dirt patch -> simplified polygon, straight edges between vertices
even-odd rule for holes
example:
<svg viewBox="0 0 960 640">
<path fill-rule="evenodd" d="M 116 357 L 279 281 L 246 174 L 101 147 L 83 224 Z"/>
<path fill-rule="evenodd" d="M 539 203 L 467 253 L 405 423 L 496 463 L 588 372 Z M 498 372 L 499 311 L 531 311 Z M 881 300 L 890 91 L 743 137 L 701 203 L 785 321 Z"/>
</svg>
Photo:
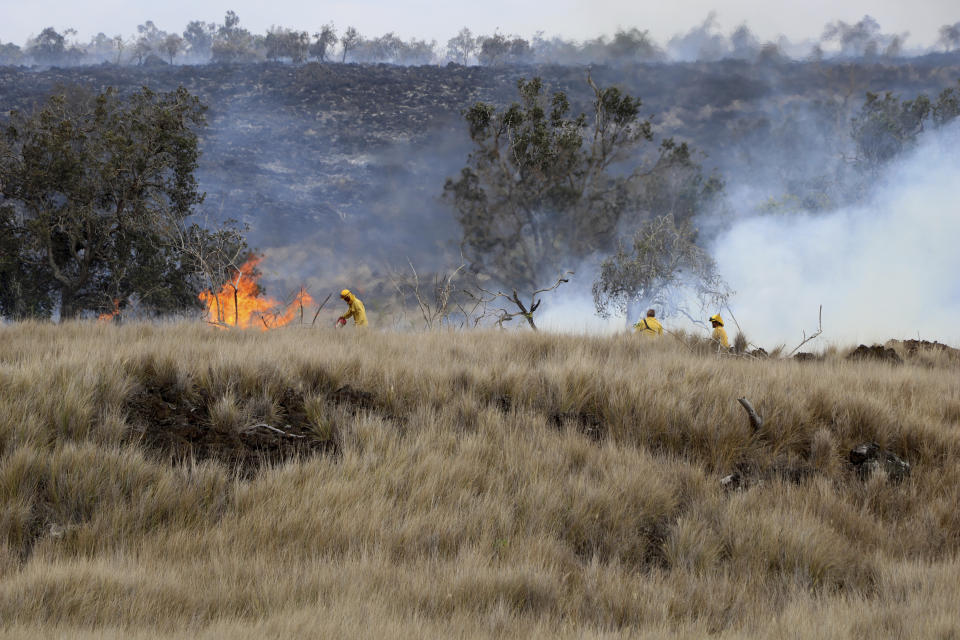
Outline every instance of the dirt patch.
<svg viewBox="0 0 960 640">
<path fill-rule="evenodd" d="M 376 406 L 373 394 L 362 390 L 355 389 L 349 385 L 345 385 L 334 391 L 331 395 L 331 399 L 334 403 L 347 406 L 350 410 L 354 414 L 362 410 L 375 410 Z"/>
<path fill-rule="evenodd" d="M 288 391 L 280 401 L 282 424 L 272 425 L 256 423 L 229 432 L 212 427 L 206 398 L 195 397 L 158 387 L 147 387 L 133 396 L 127 404 L 132 426 L 129 440 L 138 442 L 153 455 L 172 464 L 179 464 L 191 460 L 214 460 L 236 469 L 245 477 L 253 476 L 262 466 L 278 464 L 286 460 L 317 454 L 339 454 L 339 443 L 335 432 L 323 437 L 310 427 L 305 413 L 303 399 L 292 390 Z"/>
<path fill-rule="evenodd" d="M 878 345 L 868 346 L 861 344 L 845 358 L 848 360 L 855 361 L 874 360 L 888 362 L 892 364 L 902 364 L 902 359 L 893 348 L 887 348 L 882 345 Z"/>
</svg>

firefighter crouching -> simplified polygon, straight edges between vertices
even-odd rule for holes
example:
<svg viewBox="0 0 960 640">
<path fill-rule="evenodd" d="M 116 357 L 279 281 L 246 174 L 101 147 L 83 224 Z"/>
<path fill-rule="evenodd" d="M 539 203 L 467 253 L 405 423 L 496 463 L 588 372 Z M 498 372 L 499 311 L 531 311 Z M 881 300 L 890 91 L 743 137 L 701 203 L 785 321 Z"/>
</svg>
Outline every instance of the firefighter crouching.
<svg viewBox="0 0 960 640">
<path fill-rule="evenodd" d="M 347 320 L 352 317 L 356 327 L 364 327 L 368 326 L 368 321 L 363 303 L 353 294 L 347 288 L 341 291 L 340 296 L 348 305 L 348 312 L 339 317 L 336 324 L 338 328 L 345 325 Z"/>
</svg>

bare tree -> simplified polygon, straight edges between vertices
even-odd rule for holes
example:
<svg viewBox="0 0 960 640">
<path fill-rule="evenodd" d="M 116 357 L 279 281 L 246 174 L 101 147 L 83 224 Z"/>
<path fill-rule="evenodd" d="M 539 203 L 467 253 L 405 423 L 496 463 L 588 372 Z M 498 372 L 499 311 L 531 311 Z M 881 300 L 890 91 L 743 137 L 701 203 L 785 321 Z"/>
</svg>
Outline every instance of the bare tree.
<svg viewBox="0 0 960 640">
<path fill-rule="evenodd" d="M 791 356 L 801 348 L 806 343 L 818 337 L 822 334 L 822 305 L 820 305 L 818 315 L 818 329 L 808 337 L 805 332 L 805 329 L 802 333 L 803 339 L 792 351 L 788 353 L 787 357 Z"/>
<path fill-rule="evenodd" d="M 201 280 L 201 288 L 206 291 L 214 298 L 216 307 L 215 324 L 226 324 L 218 293 L 227 284 L 231 285 L 236 299 L 242 272 L 241 267 L 251 254 L 244 235 L 249 229 L 248 225 L 239 225 L 235 220 L 228 220 L 219 225 L 212 225 L 209 216 L 205 215 L 202 223 L 196 221 L 189 223 L 181 216 L 176 215 L 170 207 L 158 203 L 153 212 L 154 224 L 163 231 L 158 237 L 159 241 L 182 255 L 193 273 Z M 233 323 L 236 327 L 239 321 L 235 316 Z M 235 299 L 234 308 L 236 315 L 237 305 Z"/>
<path fill-rule="evenodd" d="M 559 277 L 552 286 L 535 290 L 530 296 L 529 302 L 525 304 L 515 289 L 509 295 L 499 290 L 495 292 L 478 287 L 479 293 L 466 292 L 478 306 L 474 308 L 482 308 L 483 312 L 475 324 L 479 323 L 484 317 L 493 317 L 496 324 L 502 328 L 504 322 L 508 322 L 517 317 L 523 317 L 534 331 L 538 330 L 534 320 L 534 315 L 541 305 L 542 297 L 537 298 L 541 294 L 553 291 L 563 284 L 569 282 L 568 276 L 573 274 L 573 271 L 567 271 Z M 516 312 L 495 305 L 502 300 L 515 306 Z"/>
<path fill-rule="evenodd" d="M 404 278 L 394 274 L 389 275 L 391 282 L 401 298 L 401 303 L 405 304 L 408 299 L 412 297 L 415 301 L 423 319 L 425 328 L 429 330 L 442 325 L 446 322 L 451 313 L 455 299 L 456 287 L 455 282 L 466 265 L 462 264 L 446 273 L 437 273 L 433 275 L 432 281 L 422 282 L 413 264 L 408 260 L 412 276 Z"/>
</svg>

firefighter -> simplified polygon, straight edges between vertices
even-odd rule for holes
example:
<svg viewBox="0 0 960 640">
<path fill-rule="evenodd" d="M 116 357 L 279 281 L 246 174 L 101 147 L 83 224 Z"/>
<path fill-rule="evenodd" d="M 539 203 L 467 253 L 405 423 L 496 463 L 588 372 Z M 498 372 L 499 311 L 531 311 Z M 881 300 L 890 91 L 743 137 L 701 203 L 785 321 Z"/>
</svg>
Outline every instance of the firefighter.
<svg viewBox="0 0 960 640">
<path fill-rule="evenodd" d="M 662 326 L 655 317 L 655 309 L 649 309 L 646 313 L 646 317 L 634 324 L 634 331 L 646 337 L 655 337 L 662 336 L 663 332 Z"/>
<path fill-rule="evenodd" d="M 730 347 L 726 331 L 725 332 L 723 320 L 719 313 L 710 317 L 710 321 L 713 328 L 712 339 L 721 344 L 724 348 L 729 349 Z"/>
<path fill-rule="evenodd" d="M 340 296 L 348 305 L 348 312 L 338 318 L 337 323 L 338 327 L 344 326 L 348 318 L 353 318 L 356 327 L 364 327 L 368 325 L 365 309 L 363 303 L 353 294 L 347 288 L 341 291 Z"/>
</svg>

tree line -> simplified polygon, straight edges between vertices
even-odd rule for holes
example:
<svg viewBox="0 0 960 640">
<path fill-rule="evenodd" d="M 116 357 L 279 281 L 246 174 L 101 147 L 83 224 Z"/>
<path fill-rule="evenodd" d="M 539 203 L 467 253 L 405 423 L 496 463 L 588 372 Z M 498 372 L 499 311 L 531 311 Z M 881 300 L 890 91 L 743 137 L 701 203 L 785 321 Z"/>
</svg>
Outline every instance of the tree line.
<svg viewBox="0 0 960 640">
<path fill-rule="evenodd" d="M 190 21 L 181 33 L 161 31 L 151 20 L 139 25 L 133 36 L 97 34 L 86 43 L 76 40 L 76 30 L 46 27 L 22 47 L 13 43 L 0 43 L 0 65 L 38 64 L 63 66 L 100 63 L 133 64 L 162 61 L 173 63 L 284 61 L 302 63 L 312 60 L 319 62 L 348 62 L 417 65 L 452 63 L 492 66 L 523 63 L 608 64 L 703 59 L 738 59 L 754 61 L 778 61 L 794 55 L 797 48 L 784 39 L 763 42 L 743 23 L 727 35 L 719 31 L 712 13 L 704 23 L 683 34 L 674 35 L 664 46 L 655 42 L 648 31 L 637 28 L 621 29 L 613 34 L 579 42 L 537 33 L 532 39 L 503 33 L 475 34 L 465 27 L 443 44 L 434 40 L 402 39 L 393 32 L 367 38 L 351 25 L 341 30 L 331 23 L 309 30 L 273 26 L 261 35 L 242 27 L 235 11 L 227 11 L 222 23 Z M 826 25 L 818 41 L 803 54 L 812 59 L 825 58 L 825 48 L 833 47 L 838 58 L 863 58 L 896 57 L 902 55 L 907 34 L 884 33 L 874 18 L 867 16 L 852 25 L 840 20 Z M 960 51 L 960 22 L 941 27 L 935 48 L 946 52 Z"/>
</svg>

